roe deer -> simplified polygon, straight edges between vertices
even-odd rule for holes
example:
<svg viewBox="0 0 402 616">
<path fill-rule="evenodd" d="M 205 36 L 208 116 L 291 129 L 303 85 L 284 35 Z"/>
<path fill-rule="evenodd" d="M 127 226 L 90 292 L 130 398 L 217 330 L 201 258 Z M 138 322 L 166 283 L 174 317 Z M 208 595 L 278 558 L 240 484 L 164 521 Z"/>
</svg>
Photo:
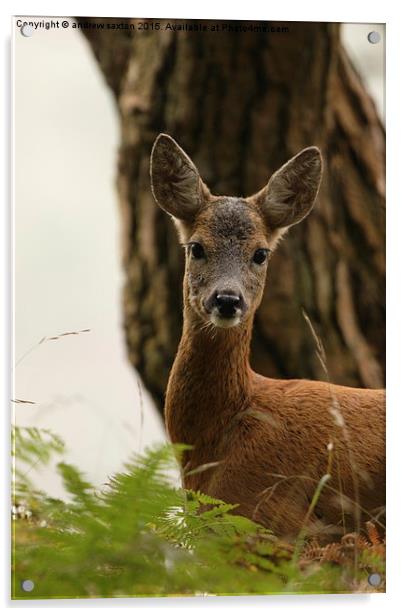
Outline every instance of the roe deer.
<svg viewBox="0 0 402 616">
<path fill-rule="evenodd" d="M 381 390 L 368 390 L 305 380 L 289 380 L 266 378 L 252 371 L 249 364 L 250 341 L 254 314 L 262 298 L 269 257 L 281 236 L 290 226 L 300 222 L 311 211 L 320 185 L 322 170 L 321 154 L 317 147 L 307 147 L 281 167 L 262 190 L 248 198 L 212 195 L 191 160 L 170 136 L 160 133 L 154 144 L 151 156 L 151 186 L 156 203 L 172 217 L 186 252 L 183 332 L 168 383 L 165 406 L 166 427 L 172 441 L 191 445 L 182 462 L 184 486 L 237 505 L 234 512 L 255 520 L 283 537 L 296 536 L 306 521 L 306 514 L 320 479 L 328 472 L 329 455 L 332 461 L 329 480 L 309 521 L 310 533 L 345 532 L 353 524 L 358 505 L 363 519 L 385 505 L 385 393 Z"/>
</svg>

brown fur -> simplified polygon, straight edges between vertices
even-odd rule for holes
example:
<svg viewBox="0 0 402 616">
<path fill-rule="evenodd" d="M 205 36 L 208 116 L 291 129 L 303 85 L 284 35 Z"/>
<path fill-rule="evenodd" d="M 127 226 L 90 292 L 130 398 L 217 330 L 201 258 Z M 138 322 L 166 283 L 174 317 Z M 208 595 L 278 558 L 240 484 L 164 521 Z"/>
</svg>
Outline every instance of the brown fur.
<svg viewBox="0 0 402 616">
<path fill-rule="evenodd" d="M 258 521 L 280 535 L 295 536 L 306 521 L 306 514 L 320 479 L 329 471 L 331 477 L 309 522 L 311 532 L 324 533 L 331 527 L 343 532 L 355 524 L 358 511 L 364 519 L 385 503 L 385 452 L 384 391 L 343 387 L 323 382 L 271 379 L 253 373 L 248 362 L 254 312 L 260 303 L 265 282 L 266 266 L 255 265 L 249 258 L 260 247 L 273 249 L 287 227 L 300 221 L 313 207 L 321 176 L 321 158 L 315 148 L 305 150 L 279 170 L 263 190 L 248 199 L 212 196 L 199 177 L 195 166 L 171 138 L 162 135 L 157 140 L 152 153 L 152 184 L 155 197 L 160 205 L 174 216 L 182 239 L 186 242 L 200 242 L 206 251 L 205 259 L 193 259 L 188 249 L 184 285 L 184 323 L 182 337 L 167 387 L 165 411 L 167 429 L 172 441 L 193 445 L 183 460 L 184 486 L 238 505 L 236 512 Z M 243 298 L 240 321 L 236 326 L 226 328 L 212 325 L 207 307 L 219 289 L 229 289 Z M 182 185 L 180 179 L 184 163 L 192 172 Z M 194 473 L 197 468 L 212 462 L 218 463 Z M 172 194 L 179 195 L 172 205 Z M 170 191 L 172 177 L 176 179 Z"/>
</svg>

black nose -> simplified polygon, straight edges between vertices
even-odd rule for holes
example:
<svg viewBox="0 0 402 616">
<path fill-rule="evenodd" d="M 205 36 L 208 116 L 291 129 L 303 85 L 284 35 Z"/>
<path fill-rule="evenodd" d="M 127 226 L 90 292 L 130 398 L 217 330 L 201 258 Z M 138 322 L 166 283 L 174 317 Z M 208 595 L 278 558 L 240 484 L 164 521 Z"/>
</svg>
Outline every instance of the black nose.
<svg viewBox="0 0 402 616">
<path fill-rule="evenodd" d="M 216 305 L 218 309 L 220 316 L 226 318 L 230 318 L 236 315 L 236 309 L 240 307 L 241 300 L 239 296 L 234 294 L 223 293 L 216 295 Z"/>
</svg>

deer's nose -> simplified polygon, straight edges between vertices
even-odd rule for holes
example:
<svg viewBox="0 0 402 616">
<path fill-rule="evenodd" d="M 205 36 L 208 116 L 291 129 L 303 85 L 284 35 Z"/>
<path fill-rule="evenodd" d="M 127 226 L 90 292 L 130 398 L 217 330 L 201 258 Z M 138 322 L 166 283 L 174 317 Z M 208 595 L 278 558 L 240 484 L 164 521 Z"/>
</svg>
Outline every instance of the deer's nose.
<svg viewBox="0 0 402 616">
<path fill-rule="evenodd" d="M 226 318 L 230 318 L 236 315 L 237 309 L 240 308 L 241 303 L 241 299 L 239 295 L 226 292 L 216 294 L 215 302 L 219 312 L 220 316 Z"/>
</svg>

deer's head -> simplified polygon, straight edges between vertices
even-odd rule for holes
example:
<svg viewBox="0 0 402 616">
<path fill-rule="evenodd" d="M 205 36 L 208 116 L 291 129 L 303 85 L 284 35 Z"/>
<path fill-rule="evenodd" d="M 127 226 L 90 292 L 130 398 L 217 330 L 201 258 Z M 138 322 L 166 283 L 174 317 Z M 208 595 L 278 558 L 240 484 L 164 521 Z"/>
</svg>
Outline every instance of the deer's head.
<svg viewBox="0 0 402 616">
<path fill-rule="evenodd" d="M 186 250 L 186 266 L 185 283 L 186 297 L 191 307 L 202 320 L 222 328 L 234 327 L 253 315 L 262 298 L 269 256 L 283 233 L 291 226 L 300 222 L 312 210 L 319 187 L 322 173 L 322 160 L 318 147 L 310 147 L 303 150 L 274 173 L 265 187 L 251 197 L 243 198 L 211 195 L 193 162 L 170 136 L 160 133 L 154 144 L 151 156 L 151 184 L 154 197 L 159 206 L 172 216 Z"/>
</svg>

